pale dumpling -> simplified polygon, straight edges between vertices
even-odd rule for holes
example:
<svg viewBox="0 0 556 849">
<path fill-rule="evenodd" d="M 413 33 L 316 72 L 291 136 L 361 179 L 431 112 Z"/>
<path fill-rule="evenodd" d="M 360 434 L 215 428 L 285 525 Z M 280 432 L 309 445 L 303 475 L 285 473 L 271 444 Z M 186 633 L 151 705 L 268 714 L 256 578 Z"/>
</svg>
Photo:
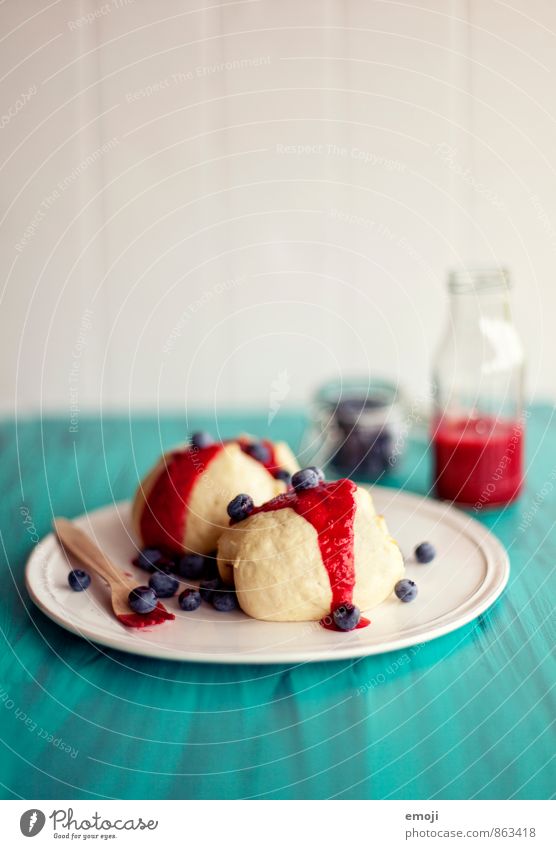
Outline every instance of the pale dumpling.
<svg viewBox="0 0 556 849">
<path fill-rule="evenodd" d="M 222 580 L 235 586 L 239 603 L 244 612 L 257 619 L 271 621 L 293 621 L 320 620 L 330 613 L 338 588 L 333 592 L 335 577 L 325 565 L 326 556 L 334 553 L 313 524 L 312 504 L 303 516 L 288 504 L 296 504 L 296 494 L 291 491 L 223 532 L 218 543 L 218 566 Z M 329 487 L 345 483 L 353 498 L 352 545 L 353 584 L 351 602 L 364 611 L 376 606 L 389 596 L 395 584 L 404 575 L 404 561 L 397 544 L 389 534 L 383 517 L 377 515 L 369 492 L 348 481 L 322 485 L 323 492 Z M 343 516 L 338 514 L 340 546 L 345 544 L 342 526 Z"/>
<path fill-rule="evenodd" d="M 240 492 L 250 493 L 257 505 L 284 491 L 288 487 L 283 478 L 299 469 L 295 457 L 286 443 L 253 442 L 247 437 L 195 449 L 189 443 L 163 455 L 141 483 L 135 495 L 132 510 L 133 525 L 141 546 L 161 548 L 168 552 L 209 554 L 215 550 L 219 536 L 230 525 L 226 509 L 229 502 Z M 255 458 L 256 452 L 249 453 L 254 444 L 266 447 L 265 461 Z"/>
</svg>

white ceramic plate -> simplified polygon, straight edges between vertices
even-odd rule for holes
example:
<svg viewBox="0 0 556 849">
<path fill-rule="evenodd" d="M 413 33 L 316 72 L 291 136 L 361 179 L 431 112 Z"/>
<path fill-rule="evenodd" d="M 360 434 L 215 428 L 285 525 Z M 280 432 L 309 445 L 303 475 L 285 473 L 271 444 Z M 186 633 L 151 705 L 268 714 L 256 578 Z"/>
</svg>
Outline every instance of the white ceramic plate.
<svg viewBox="0 0 556 849">
<path fill-rule="evenodd" d="M 176 598 L 164 600 L 166 607 L 176 613 L 176 620 L 144 631 L 126 628 L 111 615 L 107 589 L 96 577 L 87 592 L 75 593 L 67 585 L 68 562 L 52 534 L 42 540 L 31 555 L 26 568 L 26 585 L 33 601 L 51 619 L 68 630 L 92 642 L 131 653 L 165 659 L 217 663 L 294 663 L 343 659 L 381 653 L 421 643 L 450 632 L 471 621 L 491 605 L 504 588 L 509 576 L 509 560 L 503 547 L 493 535 L 467 515 L 444 504 L 396 490 L 374 486 L 372 491 L 377 511 L 385 515 L 391 534 L 396 538 L 407 560 L 407 576 L 418 582 L 418 599 L 406 605 L 393 596 L 369 614 L 372 625 L 347 634 L 325 630 L 317 623 L 268 623 L 251 619 L 241 612 L 218 613 L 205 603 L 194 613 L 180 612 Z M 123 570 L 137 576 L 137 584 L 145 584 L 146 573 L 130 565 L 135 549 L 129 522 L 130 504 L 120 503 L 93 512 L 76 520 Z M 439 554 L 428 566 L 416 563 L 411 555 L 415 545 L 424 540 L 432 541 Z"/>
</svg>

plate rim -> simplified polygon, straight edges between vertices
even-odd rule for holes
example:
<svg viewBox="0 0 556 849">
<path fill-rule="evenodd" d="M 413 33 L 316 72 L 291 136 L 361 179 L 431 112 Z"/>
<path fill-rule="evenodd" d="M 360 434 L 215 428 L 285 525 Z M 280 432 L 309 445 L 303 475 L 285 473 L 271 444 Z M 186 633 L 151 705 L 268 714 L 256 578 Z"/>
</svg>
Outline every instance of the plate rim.
<svg viewBox="0 0 556 849">
<path fill-rule="evenodd" d="M 33 548 L 26 562 L 24 576 L 26 589 L 32 601 L 49 619 L 69 632 L 97 645 L 135 655 L 168 661 L 234 665 L 294 665 L 308 663 L 330 662 L 383 654 L 431 641 L 459 629 L 480 616 L 499 598 L 508 583 L 510 572 L 510 563 L 508 553 L 498 538 L 486 527 L 463 511 L 445 502 L 437 501 L 416 493 L 389 487 L 360 484 L 370 489 L 407 502 L 421 511 L 425 508 L 437 518 L 450 519 L 460 531 L 471 537 L 480 547 L 485 557 L 487 565 L 485 578 L 478 590 L 453 611 L 443 614 L 438 625 L 421 625 L 397 638 L 371 645 L 363 643 L 351 643 L 333 650 L 325 649 L 321 652 L 297 650 L 281 654 L 280 649 L 270 650 L 265 654 L 231 652 L 219 654 L 196 652 L 165 650 L 155 644 L 138 642 L 134 646 L 125 633 L 120 637 L 99 634 L 98 629 L 86 627 L 79 628 L 47 605 L 34 589 L 33 572 L 51 556 L 56 544 L 54 533 L 50 532 Z M 129 507 L 130 500 L 114 502 L 76 516 L 74 520 L 90 520 L 96 516 L 120 511 Z M 293 623 L 272 623 L 276 625 Z"/>
</svg>

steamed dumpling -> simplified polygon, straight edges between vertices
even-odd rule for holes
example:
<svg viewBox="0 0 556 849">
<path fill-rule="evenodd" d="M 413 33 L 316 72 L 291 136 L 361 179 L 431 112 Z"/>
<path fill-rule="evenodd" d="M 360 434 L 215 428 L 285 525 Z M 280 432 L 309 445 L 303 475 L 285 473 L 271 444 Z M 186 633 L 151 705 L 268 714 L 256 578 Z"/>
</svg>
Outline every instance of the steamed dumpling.
<svg viewBox="0 0 556 849">
<path fill-rule="evenodd" d="M 235 586 L 239 603 L 244 612 L 257 619 L 272 621 L 293 621 L 318 620 L 329 614 L 333 602 L 332 579 L 324 563 L 318 534 L 313 524 L 289 506 L 267 512 L 257 512 L 223 532 L 218 543 L 218 567 L 223 580 Z M 355 510 L 353 522 L 353 552 L 354 580 L 352 602 L 363 610 L 374 607 L 387 598 L 404 572 L 403 558 L 396 543 L 389 534 L 384 519 L 376 514 L 369 492 L 352 484 Z"/>
<path fill-rule="evenodd" d="M 207 554 L 215 550 L 219 536 L 230 525 L 226 509 L 231 499 L 240 492 L 249 492 L 257 505 L 284 491 L 287 484 L 274 476 L 278 468 L 293 474 L 299 466 L 286 443 L 265 443 L 271 453 L 271 461 L 265 464 L 249 455 L 246 450 L 247 441 L 242 439 L 197 449 L 187 445 L 165 454 L 143 480 L 136 493 L 132 509 L 133 526 L 142 546 L 157 547 L 174 553 L 189 552 Z"/>
</svg>

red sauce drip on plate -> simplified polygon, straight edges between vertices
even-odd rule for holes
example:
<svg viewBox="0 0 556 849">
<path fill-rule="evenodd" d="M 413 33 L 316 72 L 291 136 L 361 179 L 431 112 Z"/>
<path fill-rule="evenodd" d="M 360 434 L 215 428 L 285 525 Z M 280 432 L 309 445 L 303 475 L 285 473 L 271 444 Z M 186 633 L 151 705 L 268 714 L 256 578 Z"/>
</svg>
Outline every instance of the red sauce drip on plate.
<svg viewBox="0 0 556 849">
<path fill-rule="evenodd" d="M 166 459 L 166 465 L 155 482 L 149 494 L 140 519 L 141 536 L 145 544 L 172 552 L 181 551 L 183 547 L 187 509 L 194 485 L 200 476 L 225 445 L 232 444 L 232 440 L 198 449 L 188 447 L 171 453 Z M 267 440 L 260 440 L 269 449 L 269 460 L 262 464 L 272 476 L 280 468 L 277 462 L 273 443 Z M 238 443 L 244 452 L 249 444 L 249 440 L 239 440 Z"/>
<path fill-rule="evenodd" d="M 182 551 L 187 508 L 194 484 L 210 463 L 223 448 L 223 444 L 215 444 L 201 449 L 190 448 L 173 452 L 166 458 L 166 465 L 155 482 L 149 494 L 140 519 L 141 536 L 144 542 L 150 546 L 158 547 L 172 551 Z"/>
<path fill-rule="evenodd" d="M 117 615 L 119 620 L 123 625 L 130 627 L 140 628 L 157 625 L 169 620 L 175 620 L 175 615 L 167 611 L 165 607 L 159 602 L 154 610 L 148 614 L 142 614 L 134 613 Z"/>
<path fill-rule="evenodd" d="M 254 509 L 250 515 L 262 512 L 270 512 L 285 508 L 291 508 L 311 524 L 318 534 L 319 547 L 323 563 L 329 577 L 332 594 L 331 610 L 341 605 L 352 602 L 355 579 L 354 548 L 354 522 L 356 507 L 355 499 L 356 485 L 348 479 L 342 479 L 334 482 L 322 483 L 314 488 L 298 492 L 291 490 Z M 337 630 L 332 619 L 329 624 L 322 623 L 324 627 Z M 362 617 L 358 627 L 363 627 L 370 622 Z"/>
</svg>

